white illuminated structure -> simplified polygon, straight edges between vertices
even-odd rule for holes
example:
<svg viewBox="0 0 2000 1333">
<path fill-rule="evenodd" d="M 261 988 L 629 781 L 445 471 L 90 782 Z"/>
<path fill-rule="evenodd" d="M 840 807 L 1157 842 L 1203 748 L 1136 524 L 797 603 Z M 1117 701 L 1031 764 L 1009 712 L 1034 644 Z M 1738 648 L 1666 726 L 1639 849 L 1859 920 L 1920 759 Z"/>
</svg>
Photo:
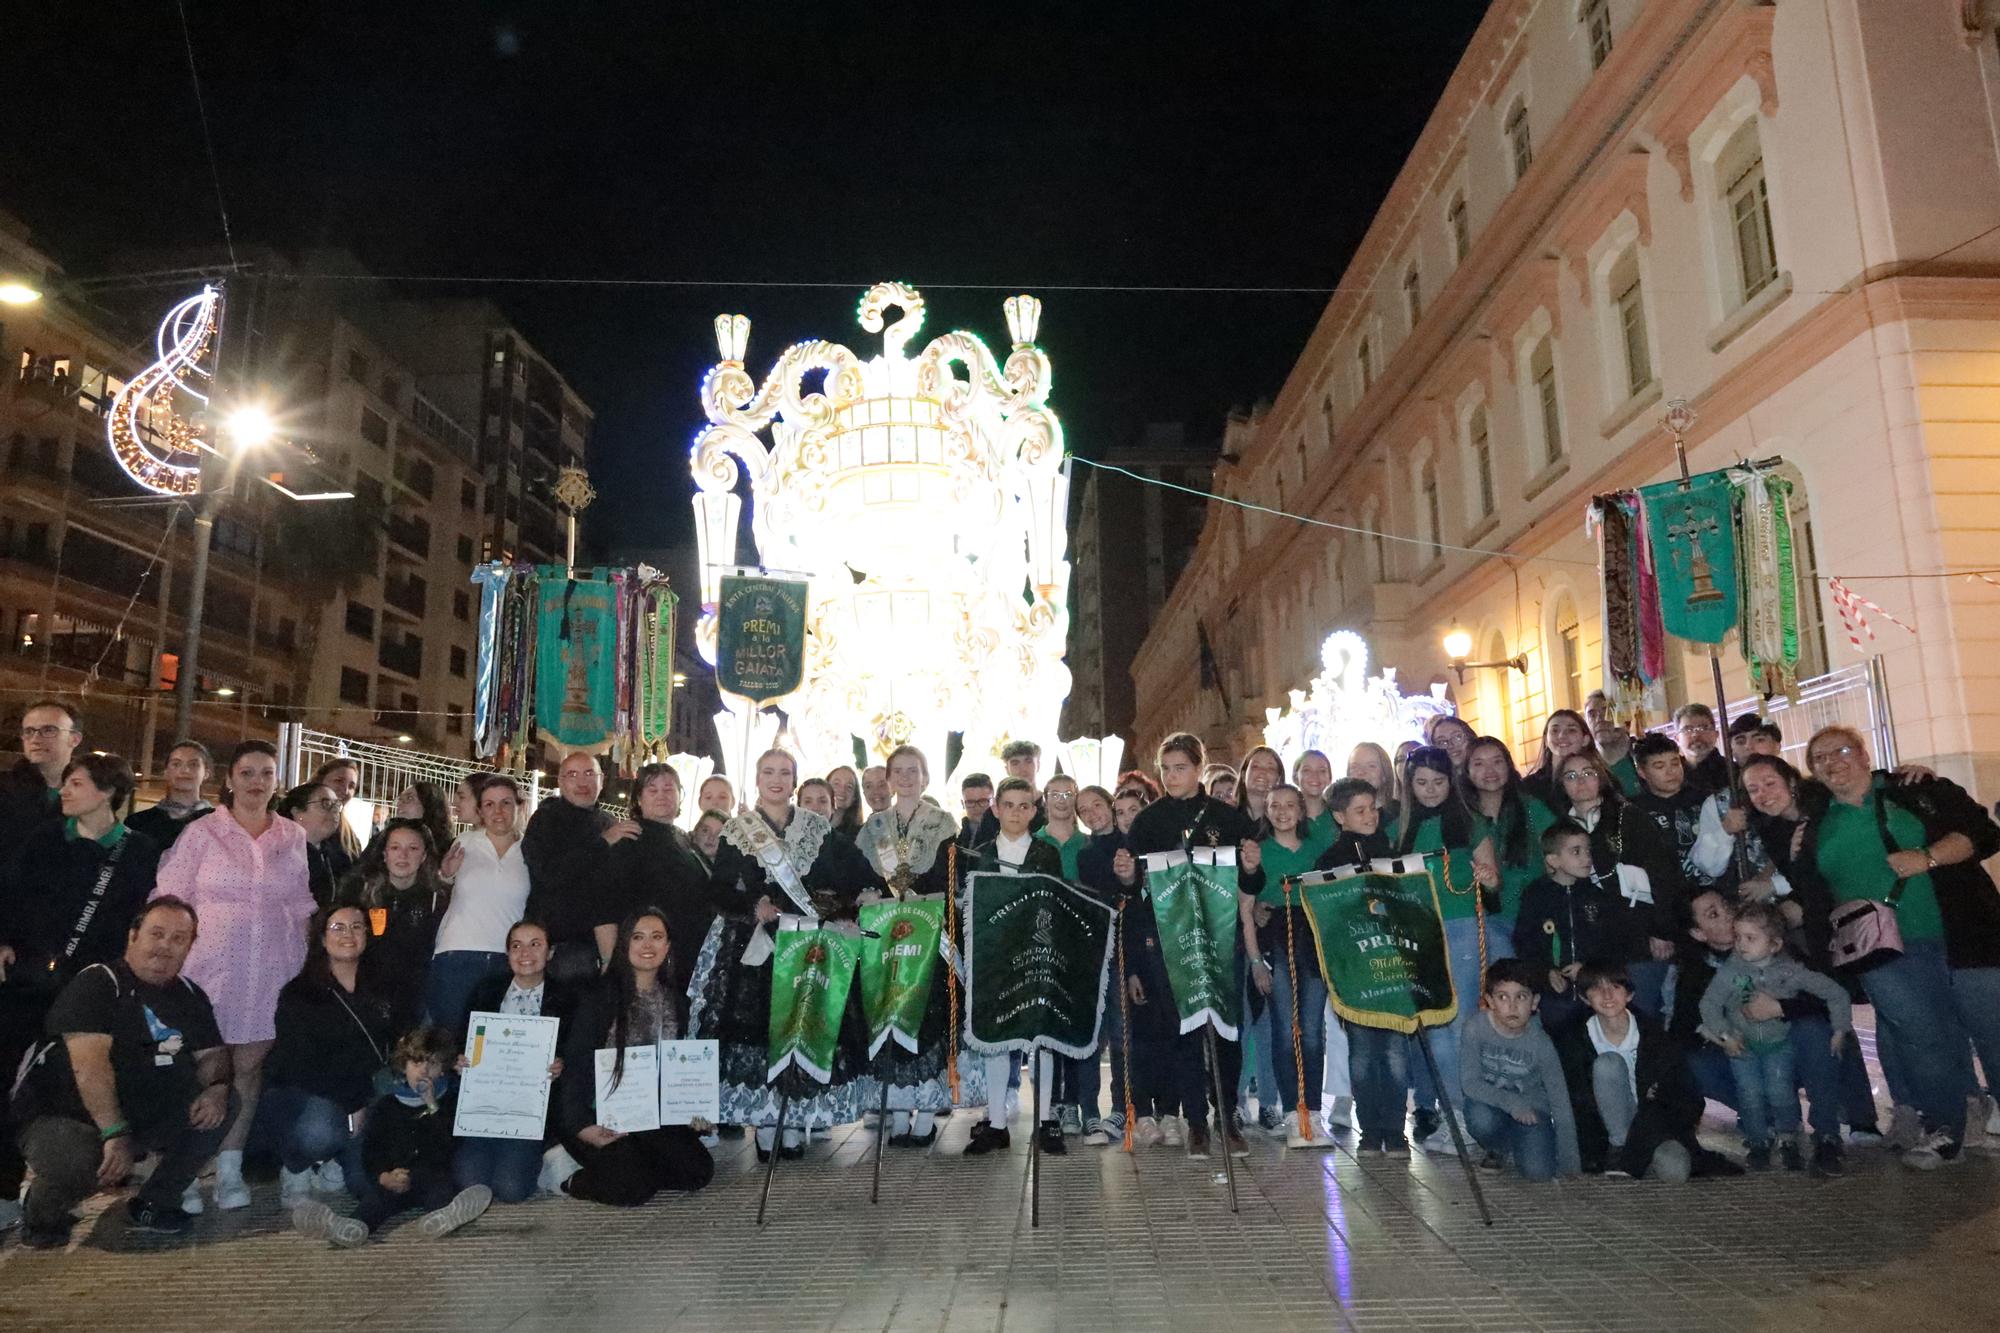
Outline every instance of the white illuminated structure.
<svg viewBox="0 0 2000 1333">
<path fill-rule="evenodd" d="M 696 642 L 714 662 L 716 597 L 721 571 L 735 564 L 742 500 L 733 492 L 746 469 L 752 502 L 752 534 L 761 566 L 810 576 L 805 672 L 801 689 L 772 703 L 785 717 L 783 740 L 810 774 L 853 761 L 856 738 L 876 763 L 899 743 L 917 743 L 932 760 L 934 791 L 948 789 L 944 765 L 950 733 L 963 733 L 959 770 L 994 767 L 1005 740 L 1032 739 L 1053 751 L 1058 717 L 1071 680 L 1063 660 L 1070 569 L 1065 557 L 1068 478 L 1060 422 L 1047 404 L 1051 365 L 1035 341 L 1042 305 L 1029 295 L 1003 302 L 1013 348 L 1002 362 L 971 332 L 951 331 L 909 353 L 923 320 L 924 299 L 904 283 L 880 283 L 864 294 L 857 315 L 864 331 L 883 334 L 883 352 L 867 359 L 839 344 L 813 340 L 786 348 L 760 386 L 745 368 L 750 320 L 738 314 L 714 322 L 722 360 L 705 376 L 700 395 L 709 421 L 690 451 L 703 586 Z M 729 763 L 745 721 L 719 722 Z M 739 716 L 749 704 L 725 696 L 725 707 Z"/>
<path fill-rule="evenodd" d="M 1357 744 L 1370 740 L 1383 746 L 1392 756 L 1404 741 L 1422 741 L 1424 725 L 1435 715 L 1456 713 L 1441 684 L 1433 684 L 1426 695 L 1402 695 L 1391 667 L 1368 679 L 1369 649 L 1361 635 L 1345 629 L 1328 635 L 1321 647 L 1322 670 L 1304 690 L 1290 690 L 1287 709 L 1266 708 L 1265 743 L 1279 752 L 1289 773 L 1299 755 L 1312 748 L 1327 754 L 1336 778 L 1345 773 L 1348 756 Z"/>
<path fill-rule="evenodd" d="M 163 495 L 190 495 L 199 487 L 203 431 L 196 413 L 184 414 L 178 410 L 177 396 L 184 394 L 205 406 L 209 396 L 196 386 L 209 380 L 213 371 L 205 364 L 221 318 L 222 293 L 216 286 L 206 286 L 198 295 L 185 299 L 171 309 L 156 330 L 156 359 L 114 396 L 107 420 L 107 437 L 113 456 L 137 484 Z"/>
<path fill-rule="evenodd" d="M 1082 737 L 1063 742 L 1060 753 L 1061 771 L 1075 779 L 1080 788 L 1094 785 L 1115 791 L 1123 760 L 1125 744 L 1120 736 L 1101 738 Z"/>
</svg>

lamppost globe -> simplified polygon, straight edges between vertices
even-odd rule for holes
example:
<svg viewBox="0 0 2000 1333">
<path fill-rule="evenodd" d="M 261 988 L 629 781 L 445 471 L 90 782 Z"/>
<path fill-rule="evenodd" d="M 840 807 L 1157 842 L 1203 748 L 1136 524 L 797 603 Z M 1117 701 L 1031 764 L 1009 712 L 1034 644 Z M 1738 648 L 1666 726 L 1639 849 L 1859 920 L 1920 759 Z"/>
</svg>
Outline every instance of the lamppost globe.
<svg viewBox="0 0 2000 1333">
<path fill-rule="evenodd" d="M 234 409 L 225 422 L 226 433 L 231 444 L 239 451 L 246 451 L 267 445 L 276 435 L 276 424 L 268 411 L 260 406 L 247 405 Z"/>
<path fill-rule="evenodd" d="M 39 302 L 42 298 L 42 292 L 21 280 L 0 280 L 0 303 L 9 306 L 26 306 Z"/>
<path fill-rule="evenodd" d="M 1453 628 L 1443 638 L 1442 645 L 1447 658 L 1454 661 L 1462 661 L 1470 656 L 1472 645 L 1471 635 L 1463 629 Z"/>
</svg>

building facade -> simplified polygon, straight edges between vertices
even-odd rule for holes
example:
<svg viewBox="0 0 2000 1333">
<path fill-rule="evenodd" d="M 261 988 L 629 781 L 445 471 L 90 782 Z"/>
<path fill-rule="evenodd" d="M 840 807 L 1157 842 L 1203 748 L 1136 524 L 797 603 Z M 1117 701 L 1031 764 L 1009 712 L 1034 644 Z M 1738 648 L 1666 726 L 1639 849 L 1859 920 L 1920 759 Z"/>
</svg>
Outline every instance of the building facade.
<svg viewBox="0 0 2000 1333">
<path fill-rule="evenodd" d="M 41 294 L 32 304 L 0 307 L 0 711 L 13 719 L 38 695 L 57 695 L 78 702 L 87 745 L 127 755 L 143 768 L 169 743 L 180 646 L 185 641 L 193 530 L 183 506 L 145 492 L 117 465 L 106 442 L 106 420 L 112 399 L 144 367 L 151 329 L 129 324 L 83 295 L 13 217 L 0 213 L 0 273 Z M 295 587 L 270 559 L 267 537 L 280 515 L 281 496 L 247 475 L 239 480 L 213 531 L 194 734 L 217 749 L 245 736 L 276 733 L 267 705 L 288 702 L 299 643 Z"/>
<path fill-rule="evenodd" d="M 2000 720 L 1991 707 L 2000 588 L 1946 573 L 2000 565 L 2000 235 L 2000 54 L 1987 5 L 1957 1 L 1495 0 L 1274 404 L 1223 484 L 1230 494 L 1341 526 L 1340 532 L 1218 506 L 1134 667 L 1140 749 L 1183 727 L 1240 747 L 1313 671 L 1317 642 L 1332 628 L 1360 629 L 1408 687 L 1450 677 L 1441 640 L 1454 627 L 1472 634 L 1475 660 L 1525 658 L 1526 670 L 1477 670 L 1459 691 L 1462 712 L 1532 761 L 1547 712 L 1576 703 L 1600 678 L 1599 586 L 1583 515 L 1591 495 L 1675 475 L 1664 403 L 1685 398 L 1698 415 L 1686 439 L 1694 471 L 1779 455 L 1796 485 L 1806 675 L 1858 660 L 1844 634 L 1826 634 L 1826 578 L 1841 575 L 1915 629 L 1877 625 L 1900 752 L 1990 792 L 2000 785 Z M 1711 697 L 1706 656 L 1669 654 L 1668 701 Z M 1192 670 L 1204 632 L 1237 688 L 1228 704 Z M 1748 692 L 1734 645 L 1723 653 L 1730 698 Z"/>
<path fill-rule="evenodd" d="M 1208 501 L 1197 494 L 1210 488 L 1217 465 L 1216 449 L 1190 445 L 1183 424 L 1149 425 L 1138 444 L 1109 451 L 1098 461 L 1122 471 L 1079 465 L 1080 499 L 1071 542 L 1073 588 L 1067 658 L 1073 685 L 1063 713 L 1062 735 L 1101 736 L 1126 733 L 1136 710 L 1128 666 L 1196 544 Z"/>
</svg>

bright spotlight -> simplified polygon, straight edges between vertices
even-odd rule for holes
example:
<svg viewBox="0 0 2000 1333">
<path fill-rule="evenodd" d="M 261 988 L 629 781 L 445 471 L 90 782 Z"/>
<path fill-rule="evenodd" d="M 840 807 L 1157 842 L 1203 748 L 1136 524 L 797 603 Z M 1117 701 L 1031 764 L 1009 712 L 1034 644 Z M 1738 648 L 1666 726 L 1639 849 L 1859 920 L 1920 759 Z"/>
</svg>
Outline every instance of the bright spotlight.
<svg viewBox="0 0 2000 1333">
<path fill-rule="evenodd" d="M 227 420 L 227 431 L 232 444 L 239 450 L 255 449 L 269 443 L 277 435 L 276 425 L 269 413 L 261 407 L 251 405 L 236 409 Z"/>
</svg>

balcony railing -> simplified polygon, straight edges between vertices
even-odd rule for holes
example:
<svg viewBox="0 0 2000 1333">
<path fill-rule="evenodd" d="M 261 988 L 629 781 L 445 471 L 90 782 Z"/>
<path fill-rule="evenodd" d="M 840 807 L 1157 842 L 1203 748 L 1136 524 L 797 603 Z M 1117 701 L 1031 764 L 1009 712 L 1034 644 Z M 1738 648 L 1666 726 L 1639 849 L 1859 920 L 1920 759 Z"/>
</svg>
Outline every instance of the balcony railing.
<svg viewBox="0 0 2000 1333">
<path fill-rule="evenodd" d="M 426 613 L 426 587 L 421 581 L 412 580 L 401 582 L 385 583 L 384 596 L 385 604 L 421 619 Z"/>
<path fill-rule="evenodd" d="M 412 678 L 420 677 L 422 669 L 422 645 L 420 641 L 410 641 L 396 642 L 385 640 L 378 647 L 378 661 L 381 667 Z"/>
<path fill-rule="evenodd" d="M 391 515 L 387 521 L 386 528 L 390 542 L 421 558 L 428 558 L 431 535 L 431 529 L 428 521 Z"/>
</svg>

